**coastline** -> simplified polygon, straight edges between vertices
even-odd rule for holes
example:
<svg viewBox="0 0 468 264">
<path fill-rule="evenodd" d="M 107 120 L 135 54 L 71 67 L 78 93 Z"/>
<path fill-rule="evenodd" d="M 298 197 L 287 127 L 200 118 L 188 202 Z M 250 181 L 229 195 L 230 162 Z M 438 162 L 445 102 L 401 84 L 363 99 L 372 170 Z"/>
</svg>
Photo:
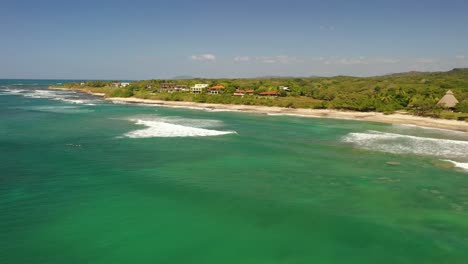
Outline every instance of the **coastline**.
<svg viewBox="0 0 468 264">
<path fill-rule="evenodd" d="M 48 89 L 53 90 L 66 90 L 79 91 L 88 94 L 102 97 L 106 97 L 106 94 L 104 93 L 97 93 L 93 92 L 88 89 L 82 88 L 78 88 L 70 89 L 72 88 L 55 87 L 48 87 Z"/>
<path fill-rule="evenodd" d="M 274 115 L 296 116 L 314 118 L 326 118 L 350 120 L 374 122 L 391 124 L 410 125 L 432 128 L 468 132 L 468 122 L 454 120 L 430 118 L 398 113 L 387 115 L 377 112 L 339 111 L 341 110 L 319 109 L 290 108 L 249 105 L 217 104 L 203 103 L 180 101 L 168 101 L 136 98 L 132 97 L 127 98 L 115 97 L 107 97 L 102 93 L 96 93 L 86 89 L 72 89 L 93 95 L 104 97 L 105 100 L 122 103 L 146 104 L 150 104 L 169 107 L 193 108 L 241 112 Z M 56 88 L 54 87 L 49 89 L 71 90 L 67 88 Z"/>
</svg>

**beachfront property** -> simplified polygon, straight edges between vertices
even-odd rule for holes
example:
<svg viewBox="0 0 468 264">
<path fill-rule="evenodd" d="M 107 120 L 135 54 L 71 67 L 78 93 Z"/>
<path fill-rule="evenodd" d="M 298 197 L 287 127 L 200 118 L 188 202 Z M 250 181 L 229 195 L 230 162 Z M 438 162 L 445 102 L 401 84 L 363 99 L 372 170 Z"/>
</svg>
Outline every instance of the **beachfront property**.
<svg viewBox="0 0 468 264">
<path fill-rule="evenodd" d="M 175 85 L 174 87 L 174 91 L 177 91 L 186 92 L 191 90 L 187 87 L 189 86 L 183 85 Z"/>
<path fill-rule="evenodd" d="M 113 82 L 112 84 L 111 82 L 111 87 L 116 88 L 122 87 L 126 87 L 130 85 L 130 83 L 126 82 Z"/>
<path fill-rule="evenodd" d="M 219 94 L 223 92 L 225 88 L 225 87 L 221 85 L 218 85 L 214 86 L 208 89 L 208 92 L 211 94 Z"/>
<path fill-rule="evenodd" d="M 190 88 L 190 91 L 193 93 L 200 93 L 210 85 L 206 84 L 195 84 L 194 86 Z"/>
<path fill-rule="evenodd" d="M 242 97 L 246 95 L 250 95 L 254 94 L 254 90 L 250 89 L 245 90 L 239 89 L 237 89 L 233 95 L 234 96 L 240 96 Z"/>
<path fill-rule="evenodd" d="M 448 90 L 444 96 L 442 98 L 437 104 L 439 106 L 444 107 L 442 108 L 452 109 L 456 107 L 456 106 L 459 102 L 454 95 L 454 93 L 450 90 Z"/>
<path fill-rule="evenodd" d="M 175 86 L 175 84 L 173 83 L 163 83 L 160 85 L 159 92 L 173 92 L 173 90 Z"/>
</svg>

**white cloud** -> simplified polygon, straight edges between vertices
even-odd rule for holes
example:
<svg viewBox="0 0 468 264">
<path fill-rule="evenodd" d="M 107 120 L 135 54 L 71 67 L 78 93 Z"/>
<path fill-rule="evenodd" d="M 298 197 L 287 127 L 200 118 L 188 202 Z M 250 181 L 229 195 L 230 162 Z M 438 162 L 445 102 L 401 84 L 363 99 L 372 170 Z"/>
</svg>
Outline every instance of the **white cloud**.
<svg viewBox="0 0 468 264">
<path fill-rule="evenodd" d="M 196 61 L 200 61 L 211 62 L 216 61 L 216 56 L 212 54 L 201 54 L 197 55 L 192 55 L 190 58 L 191 60 Z"/>
<path fill-rule="evenodd" d="M 466 58 L 466 56 L 464 55 L 458 55 L 454 58 L 461 60 L 467 59 Z"/>
<path fill-rule="evenodd" d="M 234 59 L 235 62 L 247 62 L 251 60 L 252 59 L 248 56 L 236 56 Z"/>
<path fill-rule="evenodd" d="M 289 64 L 298 62 L 301 61 L 297 59 L 297 58 L 284 55 L 280 55 L 278 56 L 264 56 L 256 57 L 255 60 L 256 61 L 260 63 L 271 64 Z"/>
</svg>

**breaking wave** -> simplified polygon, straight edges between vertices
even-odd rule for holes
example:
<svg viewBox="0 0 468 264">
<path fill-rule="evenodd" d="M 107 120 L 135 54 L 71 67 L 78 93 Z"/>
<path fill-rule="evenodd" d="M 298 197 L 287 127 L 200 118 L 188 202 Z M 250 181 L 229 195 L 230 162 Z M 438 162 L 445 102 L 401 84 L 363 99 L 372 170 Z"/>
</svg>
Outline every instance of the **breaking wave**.
<svg viewBox="0 0 468 264">
<path fill-rule="evenodd" d="M 364 133 L 350 133 L 343 138 L 344 143 L 345 142 L 351 143 L 359 148 L 396 154 L 413 154 L 437 157 L 443 159 L 466 160 L 468 157 L 468 141 L 454 140 L 448 139 L 430 138 L 382 132 L 376 131 L 368 131 Z"/>
<path fill-rule="evenodd" d="M 130 138 L 141 138 L 164 137 L 195 137 L 218 136 L 237 133 L 234 131 L 224 131 L 212 129 L 207 129 L 222 125 L 221 121 L 215 120 L 209 120 L 191 119 L 175 117 L 141 117 L 139 118 L 129 119 L 137 124 L 145 126 L 145 128 L 132 131 L 125 134 L 124 136 Z"/>
<path fill-rule="evenodd" d="M 442 160 L 445 161 L 449 162 L 453 164 L 454 164 L 455 167 L 462 169 L 466 171 L 468 171 L 468 163 L 458 162 L 450 160 Z"/>
<path fill-rule="evenodd" d="M 16 89 L 10 88 L 6 86 L 2 86 L 2 89 L 0 89 L 1 94 L 6 95 L 16 95 L 27 91 L 28 90 L 20 89 Z"/>
<path fill-rule="evenodd" d="M 5 95 L 19 95 L 28 98 L 36 98 L 53 100 L 58 101 L 62 101 L 68 103 L 74 104 L 91 105 L 95 105 L 100 100 L 90 99 L 83 99 L 77 92 L 73 91 L 49 90 L 42 90 L 20 89 L 5 88 L 0 90 L 0 92 Z"/>
</svg>

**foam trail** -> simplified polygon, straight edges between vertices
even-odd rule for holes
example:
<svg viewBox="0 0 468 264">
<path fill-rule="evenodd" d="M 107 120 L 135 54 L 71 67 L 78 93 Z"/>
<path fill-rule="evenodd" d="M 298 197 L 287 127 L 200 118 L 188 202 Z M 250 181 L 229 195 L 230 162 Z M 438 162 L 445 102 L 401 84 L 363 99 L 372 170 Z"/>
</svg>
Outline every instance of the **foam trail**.
<svg viewBox="0 0 468 264">
<path fill-rule="evenodd" d="M 212 136 L 216 136 L 237 133 L 233 131 L 222 131 L 190 126 L 170 123 L 162 121 L 163 119 L 160 121 L 151 120 L 133 119 L 135 124 L 147 126 L 145 128 L 129 132 L 124 135 L 125 137 L 134 138 L 141 138 L 164 137 L 199 137 Z"/>
<path fill-rule="evenodd" d="M 468 132 L 449 130 L 448 129 L 436 128 L 424 127 L 415 125 L 407 124 L 393 124 L 392 127 L 395 128 L 396 132 L 413 133 L 423 134 L 429 136 L 429 137 L 434 136 L 450 136 L 459 137 L 464 139 L 464 138 L 468 139 Z"/>
<path fill-rule="evenodd" d="M 57 101 L 61 101 L 73 104 L 96 105 L 95 103 L 101 100 L 96 100 L 82 99 L 76 92 L 72 91 L 67 91 L 45 90 L 36 90 L 14 89 L 2 89 L 1 92 L 7 92 L 7 94 L 20 95 L 27 98 L 46 99 Z"/>
<path fill-rule="evenodd" d="M 5 94 L 12 94 L 14 95 L 23 93 L 24 92 L 28 90 L 20 89 L 14 89 L 7 87 L 3 86 L 1 87 L 5 87 L 5 89 L 1 89 L 0 91 Z"/>
<path fill-rule="evenodd" d="M 463 170 L 468 171 L 468 163 L 456 162 L 457 161 L 447 160 L 443 160 L 441 161 L 446 161 L 451 163 L 455 165 L 455 167 L 463 169 Z"/>
<path fill-rule="evenodd" d="M 374 131 L 368 131 L 365 133 L 350 133 L 343 138 L 343 141 L 351 143 L 360 148 L 398 154 L 412 154 L 434 156 L 449 159 L 468 159 L 468 141 L 452 140 L 447 139 L 429 138 L 397 134 Z"/>
</svg>

